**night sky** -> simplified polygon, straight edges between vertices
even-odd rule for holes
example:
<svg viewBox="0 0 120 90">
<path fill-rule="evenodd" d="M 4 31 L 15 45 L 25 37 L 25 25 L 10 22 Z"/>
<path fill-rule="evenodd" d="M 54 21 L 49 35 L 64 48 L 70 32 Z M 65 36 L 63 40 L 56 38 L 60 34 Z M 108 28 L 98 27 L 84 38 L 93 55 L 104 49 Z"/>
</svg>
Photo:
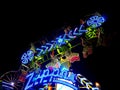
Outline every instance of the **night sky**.
<svg viewBox="0 0 120 90">
<path fill-rule="evenodd" d="M 117 67 L 116 63 L 118 62 L 118 53 L 115 51 L 119 49 L 118 38 L 118 31 L 116 27 L 117 12 L 115 6 L 113 9 L 113 4 L 111 4 L 107 2 L 96 2 L 87 4 L 83 3 L 79 4 L 74 3 L 70 5 L 68 3 L 64 4 L 57 4 L 51 5 L 53 4 L 46 5 L 46 4 L 42 6 L 38 5 L 27 4 L 23 5 L 24 4 L 18 5 L 19 4 L 11 5 L 7 4 L 3 5 L 2 9 L 1 18 L 1 31 L 0 36 L 1 44 L 1 50 L 0 71 L 0 75 L 1 75 L 8 71 L 14 70 L 18 70 L 20 65 L 20 59 L 23 53 L 30 48 L 30 43 L 44 39 L 48 36 L 53 35 L 62 28 L 66 25 L 79 25 L 79 20 L 85 16 L 83 15 L 88 15 L 95 12 L 98 12 L 105 16 L 107 20 L 106 21 L 104 25 L 105 32 L 107 40 L 108 46 L 104 47 L 100 47 L 96 49 L 94 54 L 91 56 L 87 58 L 83 65 L 85 64 L 90 71 L 95 77 L 95 79 L 102 83 L 102 87 L 103 86 L 105 90 L 108 90 L 108 88 L 112 87 L 115 80 L 112 78 L 116 76 Z M 87 73 L 85 70 L 84 74 Z M 88 78 L 90 78 L 91 79 L 89 75 Z"/>
</svg>

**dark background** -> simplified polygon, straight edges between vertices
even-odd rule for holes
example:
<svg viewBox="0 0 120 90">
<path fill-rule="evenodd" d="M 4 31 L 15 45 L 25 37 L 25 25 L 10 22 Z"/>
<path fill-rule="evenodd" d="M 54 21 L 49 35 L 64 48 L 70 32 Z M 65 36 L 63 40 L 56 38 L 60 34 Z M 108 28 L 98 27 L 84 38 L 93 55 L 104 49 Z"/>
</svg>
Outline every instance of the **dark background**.
<svg viewBox="0 0 120 90">
<path fill-rule="evenodd" d="M 1 28 L 0 37 L 1 43 L 0 45 L 1 49 L 0 70 L 0 75 L 2 75 L 6 72 L 13 70 L 18 70 L 18 69 L 20 65 L 20 59 L 23 53 L 30 47 L 30 43 L 33 42 L 38 41 L 42 38 L 43 39 L 48 36 L 51 35 L 51 36 L 59 30 L 65 25 L 68 24 L 75 25 L 79 25 L 79 20 L 85 16 L 95 12 L 98 12 L 103 15 L 106 16 L 106 21 L 103 28 L 104 28 L 106 37 L 106 41 L 107 45 L 106 47 L 100 47 L 96 49 L 95 53 L 84 62 L 90 72 L 95 76 L 95 80 L 99 81 L 102 85 L 104 90 L 109 90 L 114 87 L 115 81 L 117 78 L 117 73 L 118 69 L 117 63 L 119 59 L 118 57 L 119 49 L 119 38 L 117 26 L 118 13 L 117 11 L 116 4 L 112 2 L 93 1 L 93 2 L 89 1 L 90 2 L 86 1 L 82 2 L 70 2 L 72 3 L 66 2 L 68 3 L 62 2 L 55 2 L 51 4 L 49 2 L 45 3 L 35 3 L 29 2 L 25 3 L 21 2 L 17 2 L 11 3 L 13 2 L 7 2 L 3 3 L 2 7 L 1 16 Z M 86 75 L 84 76 L 88 76 L 85 70 Z M 90 79 L 91 79 L 89 75 L 88 77 Z"/>
</svg>

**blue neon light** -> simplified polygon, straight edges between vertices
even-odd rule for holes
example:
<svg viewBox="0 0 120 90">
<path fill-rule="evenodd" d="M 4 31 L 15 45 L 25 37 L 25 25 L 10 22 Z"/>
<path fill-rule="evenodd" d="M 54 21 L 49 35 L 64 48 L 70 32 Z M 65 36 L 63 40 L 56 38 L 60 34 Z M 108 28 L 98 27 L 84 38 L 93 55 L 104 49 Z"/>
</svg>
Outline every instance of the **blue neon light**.
<svg viewBox="0 0 120 90">
<path fill-rule="evenodd" d="M 80 25 L 79 29 L 75 28 L 73 32 L 73 30 L 71 30 L 67 33 L 69 34 L 65 34 L 61 35 L 54 40 L 50 41 L 52 42 L 46 43 L 46 45 L 44 45 L 45 50 L 43 50 L 43 46 L 40 47 L 42 48 L 38 48 L 36 49 L 38 52 L 37 56 L 41 56 L 39 55 L 46 53 L 48 51 L 52 50 L 52 48 L 56 49 L 56 46 L 60 46 L 66 43 L 65 41 L 68 40 L 66 41 L 70 41 L 72 39 L 76 38 L 76 34 L 77 36 L 80 35 L 81 35 L 87 31 L 88 30 L 84 30 L 83 27 L 85 26 L 81 25 Z"/>
<path fill-rule="evenodd" d="M 22 55 L 21 60 L 23 64 L 26 64 L 34 58 L 34 52 L 32 50 L 28 50 L 27 52 Z"/>
<path fill-rule="evenodd" d="M 75 74 L 71 75 L 70 76 L 68 70 L 65 70 L 61 71 L 60 69 L 54 68 L 53 71 L 50 71 L 50 69 L 46 69 L 42 71 L 37 75 L 35 75 L 37 74 L 33 72 L 27 75 L 26 79 L 28 79 L 27 82 L 26 87 L 25 85 L 25 90 L 29 90 L 28 89 L 33 87 L 39 84 L 52 83 L 60 83 L 75 89 L 76 87 L 73 85 L 69 83 L 63 81 L 57 80 L 55 79 L 59 78 L 67 80 L 72 82 L 73 80 L 74 82 L 77 81 L 73 79 L 76 79 L 73 77 L 77 76 Z"/>
<path fill-rule="evenodd" d="M 49 43 L 46 43 L 46 45 L 50 46 L 48 50 L 49 51 L 51 51 L 53 47 L 53 44 Z"/>
<path fill-rule="evenodd" d="M 42 54 L 43 50 L 44 49 L 38 48 L 35 49 L 38 51 L 39 51 L 37 55 L 38 56 L 40 56 Z"/>
<path fill-rule="evenodd" d="M 92 16 L 92 18 L 91 16 L 87 22 L 87 25 L 89 26 L 93 26 L 91 27 L 96 28 L 102 25 L 103 22 L 104 24 L 105 20 L 103 17 L 99 16 Z"/>
<path fill-rule="evenodd" d="M 51 71 L 50 69 L 46 69 L 42 71 L 41 69 L 41 72 L 39 74 L 34 72 L 31 73 L 26 76 L 27 82 L 26 81 L 26 85 L 24 89 L 24 90 L 28 90 L 35 87 L 35 86 L 46 85 L 48 83 L 57 83 L 65 85 L 75 90 L 76 90 L 80 87 L 78 85 L 76 88 L 75 84 L 77 81 L 87 89 L 89 90 L 91 88 L 93 90 L 99 90 L 99 88 L 95 87 L 91 87 L 93 86 L 92 82 L 91 82 L 84 77 L 80 74 L 75 74 L 72 72 L 67 71 L 69 70 L 65 70 L 61 71 L 60 69 L 56 68 L 55 68 Z M 72 83 L 69 83 L 70 82 Z"/>
<path fill-rule="evenodd" d="M 43 52 L 44 55 L 48 50 L 48 48 L 45 44 L 45 46 L 41 46 L 41 48 L 45 48 Z"/>
<path fill-rule="evenodd" d="M 63 45 L 64 43 L 65 45 L 65 41 L 66 35 L 64 34 L 65 35 L 60 35 L 60 36 L 56 38 L 56 42 L 58 43 L 55 43 L 59 46 Z"/>
<path fill-rule="evenodd" d="M 57 43 L 57 41 L 53 40 L 50 42 L 53 44 L 53 48 L 56 49 Z"/>
<path fill-rule="evenodd" d="M 62 43 L 63 41 L 62 37 L 61 39 L 60 37 L 58 40 L 58 43 Z"/>
<path fill-rule="evenodd" d="M 86 32 L 88 31 L 86 29 L 83 23 L 78 29 L 77 27 L 73 30 L 71 30 L 67 33 L 69 34 L 65 34 L 61 35 L 54 40 L 53 39 L 50 43 L 46 43 L 46 45 L 42 46 L 41 47 L 36 49 L 37 53 L 37 56 L 41 56 L 41 54 L 45 54 L 47 52 L 51 51 L 53 47 L 55 50 L 57 46 L 60 46 L 67 43 L 65 42 L 66 40 L 69 41 L 72 39 L 76 38 L 76 36 L 81 35 Z M 91 28 L 96 28 L 102 25 L 102 23 L 106 22 L 105 21 L 105 18 L 101 16 L 96 15 L 91 17 L 87 20 L 87 25 L 93 27 Z M 28 53 L 24 53 L 22 57 L 21 58 L 23 64 L 27 64 L 28 62 L 32 60 L 33 59 L 29 59 L 28 56 L 29 56 Z"/>
<path fill-rule="evenodd" d="M 14 88 L 10 83 L 2 81 L 2 87 L 3 87 L 7 89 L 13 90 Z"/>
<path fill-rule="evenodd" d="M 71 39 L 73 39 L 77 37 L 73 35 L 73 30 L 70 30 L 68 34 L 68 37 Z"/>
<path fill-rule="evenodd" d="M 73 35 L 81 35 L 83 34 L 79 32 L 78 28 L 75 28 L 74 33 L 73 31 Z"/>
<path fill-rule="evenodd" d="M 86 32 L 88 31 L 85 29 L 83 28 L 85 28 L 83 24 L 81 25 L 80 25 L 79 29 L 79 33 L 83 33 L 79 35 L 81 35 Z"/>
</svg>

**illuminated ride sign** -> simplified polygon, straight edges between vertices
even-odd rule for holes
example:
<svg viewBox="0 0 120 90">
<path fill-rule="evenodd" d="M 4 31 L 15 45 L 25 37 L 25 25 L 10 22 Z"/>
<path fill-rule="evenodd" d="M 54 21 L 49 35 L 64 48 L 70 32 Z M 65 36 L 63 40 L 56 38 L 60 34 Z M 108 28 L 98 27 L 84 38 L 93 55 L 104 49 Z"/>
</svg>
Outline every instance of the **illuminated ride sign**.
<svg viewBox="0 0 120 90">
<path fill-rule="evenodd" d="M 65 33 L 57 37 L 56 38 L 56 39 L 49 42 L 44 45 L 40 46 L 40 47 L 35 49 L 37 52 L 36 56 L 38 57 L 47 53 L 54 49 L 57 49 L 57 47 L 61 47 L 62 45 L 67 44 L 66 41 L 70 42 L 70 41 L 74 39 L 78 36 L 80 36 L 84 34 L 85 33 L 88 38 L 92 38 L 96 36 L 96 34 L 95 36 L 97 29 L 95 29 L 99 27 L 105 22 L 105 18 L 100 15 L 95 15 L 91 17 L 87 20 L 86 24 L 87 22 L 87 26 L 86 28 L 84 24 L 82 24 L 78 27 L 77 27 L 72 30 L 70 28 L 70 30 L 67 34 Z M 31 50 L 29 50 L 23 54 L 21 58 L 22 65 L 23 64 L 27 64 L 31 61 L 32 61 L 34 56 L 34 52 Z"/>
<path fill-rule="evenodd" d="M 54 84 L 52 83 L 56 84 L 60 84 L 71 88 L 74 90 L 80 90 L 79 88 L 80 86 L 75 84 L 78 82 L 82 84 L 80 85 L 83 85 L 86 89 L 91 90 L 99 90 L 99 88 L 95 87 L 91 87 L 94 85 L 90 82 L 84 77 L 80 74 L 74 74 L 73 72 L 69 72 L 69 71 L 65 69 L 61 70 L 57 68 L 53 68 L 55 69 L 50 70 L 52 69 L 48 69 L 42 70 L 38 73 L 33 72 L 27 75 L 26 78 L 27 79 L 26 82 L 24 90 L 37 90 L 34 88 L 38 87 L 36 88 L 42 88 L 40 87 L 49 83 Z"/>
<path fill-rule="evenodd" d="M 42 63 L 48 60 L 50 55 L 46 55 L 49 54 L 48 52 L 55 50 L 57 50 L 57 54 L 61 54 L 60 49 L 62 46 L 63 48 L 65 44 L 69 45 L 66 47 L 70 47 L 67 49 L 69 49 L 73 48 L 69 41 L 71 41 L 77 37 L 81 36 L 85 34 L 85 37 L 88 37 L 90 39 L 96 37 L 96 32 L 98 29 L 105 21 L 104 17 L 100 16 L 102 15 L 96 15 L 91 17 L 86 21 L 87 25 L 83 23 L 78 27 L 72 30 L 71 29 L 67 32 L 69 33 L 64 33 L 64 34 L 57 37 L 53 40 L 43 45 L 38 48 L 35 48 L 36 53 L 32 50 L 31 49 L 26 52 L 22 55 L 21 60 L 22 64 L 26 65 L 30 65 L 33 66 L 30 64 L 37 63 L 33 61 L 40 61 Z M 39 71 L 39 73 L 33 72 L 29 73 L 26 77 L 26 81 L 25 83 L 24 90 L 37 90 L 35 89 L 36 87 L 38 88 L 43 86 L 49 83 L 51 84 L 52 83 L 67 86 L 73 89 L 74 90 L 79 90 L 79 88 L 81 89 L 80 85 L 89 90 L 99 90 L 99 88 L 95 87 L 93 87 L 93 84 L 88 80 L 80 74 L 75 74 L 65 69 L 61 70 L 62 69 L 55 68 L 51 70 L 46 67 L 47 69 Z M 75 57 L 68 56 L 67 60 L 69 60 L 71 64 L 72 63 L 75 61 L 79 61 L 81 59 L 77 58 L 80 56 L 74 56 L 74 54 L 71 54 Z M 78 86 L 78 81 L 81 84 L 79 85 Z M 47 57 L 48 58 L 44 57 L 44 56 L 45 54 Z M 65 50 L 61 51 L 64 52 L 64 51 Z M 53 67 L 54 63 L 52 66 Z"/>
</svg>

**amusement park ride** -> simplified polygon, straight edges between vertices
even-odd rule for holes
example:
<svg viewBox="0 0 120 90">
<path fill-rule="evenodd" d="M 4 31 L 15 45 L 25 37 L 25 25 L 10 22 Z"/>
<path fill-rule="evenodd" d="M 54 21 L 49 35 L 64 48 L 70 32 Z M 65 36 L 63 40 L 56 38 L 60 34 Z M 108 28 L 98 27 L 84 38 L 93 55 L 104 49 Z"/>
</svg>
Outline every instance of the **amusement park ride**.
<svg viewBox="0 0 120 90">
<path fill-rule="evenodd" d="M 71 65 L 75 62 L 80 62 L 81 59 L 80 54 L 81 53 L 75 52 L 74 53 L 74 49 L 76 49 L 76 47 L 82 47 L 82 54 L 83 58 L 87 58 L 88 55 L 92 54 L 92 50 L 94 46 L 98 46 L 102 40 L 101 38 L 101 34 L 103 34 L 103 30 L 102 25 L 105 21 L 104 17 L 98 13 L 94 13 L 86 18 L 85 20 L 80 19 L 80 25 L 76 27 L 71 29 L 70 25 L 68 27 L 64 29 L 64 34 L 61 35 L 55 38 L 55 39 L 40 45 L 39 47 L 36 47 L 34 43 L 32 43 L 30 49 L 23 53 L 21 57 L 21 63 L 20 67 L 18 71 L 9 71 L 5 73 L 0 77 L 1 81 L 1 86 L 0 88 L 4 90 L 99 90 L 101 89 L 98 83 L 97 84 L 97 85 L 88 80 L 88 79 L 79 73 L 75 73 L 73 68 L 71 68 Z M 91 44 L 95 41 L 93 40 L 97 38 L 96 45 Z"/>
</svg>

